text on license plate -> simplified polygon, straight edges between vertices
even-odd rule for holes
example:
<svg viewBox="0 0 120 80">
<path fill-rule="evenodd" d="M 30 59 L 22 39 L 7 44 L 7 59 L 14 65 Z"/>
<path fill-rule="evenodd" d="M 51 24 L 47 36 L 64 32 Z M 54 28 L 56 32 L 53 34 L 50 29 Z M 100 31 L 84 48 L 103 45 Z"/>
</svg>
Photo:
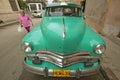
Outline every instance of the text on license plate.
<svg viewBox="0 0 120 80">
<path fill-rule="evenodd" d="M 53 70 L 53 76 L 56 77 L 70 77 L 70 70 Z"/>
</svg>

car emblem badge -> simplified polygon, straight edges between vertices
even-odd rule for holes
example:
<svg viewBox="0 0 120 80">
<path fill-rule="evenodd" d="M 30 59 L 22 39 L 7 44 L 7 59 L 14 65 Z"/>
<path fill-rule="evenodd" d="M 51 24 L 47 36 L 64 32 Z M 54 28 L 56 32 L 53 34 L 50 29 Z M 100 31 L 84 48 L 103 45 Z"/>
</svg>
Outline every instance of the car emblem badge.
<svg viewBox="0 0 120 80">
<path fill-rule="evenodd" d="M 66 36 L 65 32 L 63 32 L 63 38 L 67 37 Z"/>
</svg>

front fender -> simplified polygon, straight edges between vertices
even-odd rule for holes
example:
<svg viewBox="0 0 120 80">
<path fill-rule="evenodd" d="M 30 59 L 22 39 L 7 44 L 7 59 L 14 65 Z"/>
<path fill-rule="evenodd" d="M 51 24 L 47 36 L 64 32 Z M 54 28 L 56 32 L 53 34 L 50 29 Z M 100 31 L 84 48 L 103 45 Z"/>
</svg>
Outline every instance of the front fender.
<svg viewBox="0 0 120 80">
<path fill-rule="evenodd" d="M 32 45 L 33 49 L 33 51 L 29 53 L 25 53 L 28 54 L 33 54 L 40 49 L 41 50 L 45 50 L 46 49 L 45 42 L 41 29 L 41 24 L 38 24 L 32 31 L 23 38 L 22 43 L 22 44 L 26 42 L 30 43 Z"/>
<path fill-rule="evenodd" d="M 82 51 L 86 51 L 86 49 L 89 53 L 90 51 L 90 55 L 95 56 L 101 56 L 101 54 L 96 54 L 94 51 L 94 47 L 95 49 L 96 45 L 101 44 L 106 45 L 105 41 L 101 38 L 99 34 L 95 32 L 91 27 L 90 29 L 90 26 L 86 24 L 86 29 L 85 34 L 80 44 L 79 45 L 78 50 Z"/>
</svg>

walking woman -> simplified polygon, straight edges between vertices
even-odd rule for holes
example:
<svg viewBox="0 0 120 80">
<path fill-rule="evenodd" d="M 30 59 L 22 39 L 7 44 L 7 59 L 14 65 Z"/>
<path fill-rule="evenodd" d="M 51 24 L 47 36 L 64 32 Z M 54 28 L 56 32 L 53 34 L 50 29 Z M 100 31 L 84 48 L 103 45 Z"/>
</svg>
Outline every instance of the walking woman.
<svg viewBox="0 0 120 80">
<path fill-rule="evenodd" d="M 24 10 L 22 10 L 20 11 L 19 20 L 21 27 L 24 27 L 28 33 L 29 31 L 30 33 L 30 21 L 33 27 L 33 23 L 31 19 L 28 14 L 26 14 Z"/>
</svg>

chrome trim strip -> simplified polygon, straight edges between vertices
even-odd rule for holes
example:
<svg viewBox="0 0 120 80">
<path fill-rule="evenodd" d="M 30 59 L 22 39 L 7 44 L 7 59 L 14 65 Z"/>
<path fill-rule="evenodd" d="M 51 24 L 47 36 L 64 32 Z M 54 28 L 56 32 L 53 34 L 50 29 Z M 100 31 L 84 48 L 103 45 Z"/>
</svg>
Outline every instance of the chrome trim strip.
<svg viewBox="0 0 120 80">
<path fill-rule="evenodd" d="M 89 62 L 94 62 L 98 61 L 100 57 L 90 56 L 88 52 L 79 52 L 69 55 L 59 55 L 55 53 L 53 53 L 49 51 L 38 51 L 36 54 L 28 55 L 27 54 L 28 58 L 32 59 L 32 56 L 34 59 L 35 56 L 39 57 L 39 60 L 42 60 L 50 62 L 57 65 L 61 67 L 70 66 L 68 65 L 74 64 L 80 62 L 86 62 L 91 61 Z"/>
<path fill-rule="evenodd" d="M 64 24 L 63 33 L 63 39 L 67 38 L 66 37 L 66 32 L 65 25 L 65 21 L 63 17 L 63 26 Z"/>
<path fill-rule="evenodd" d="M 53 69 L 46 69 L 48 70 L 48 74 L 46 75 L 44 74 L 46 74 L 44 70 L 45 70 L 45 68 L 41 68 L 35 67 L 28 65 L 24 60 L 24 64 L 23 62 L 24 66 L 24 68 L 30 72 L 35 74 L 42 75 L 46 77 L 47 76 L 53 76 Z M 83 76 L 87 76 L 92 75 L 98 72 L 100 68 L 100 65 L 95 68 L 84 70 L 77 69 L 80 71 L 75 70 L 71 70 L 71 74 L 70 77 L 74 77 Z"/>
</svg>

